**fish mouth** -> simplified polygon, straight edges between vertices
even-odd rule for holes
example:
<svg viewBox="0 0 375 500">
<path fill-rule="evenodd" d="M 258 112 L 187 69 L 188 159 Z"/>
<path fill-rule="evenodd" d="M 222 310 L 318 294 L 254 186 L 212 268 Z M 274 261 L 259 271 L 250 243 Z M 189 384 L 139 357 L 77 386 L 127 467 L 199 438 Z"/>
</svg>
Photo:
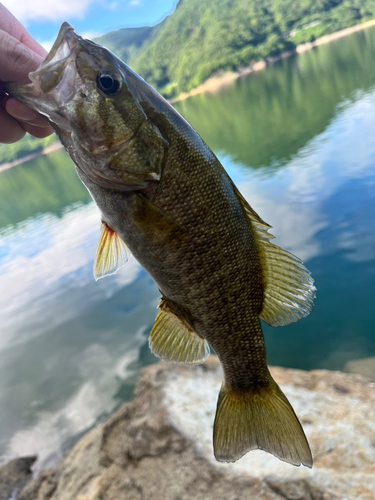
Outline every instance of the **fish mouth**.
<svg viewBox="0 0 375 500">
<path fill-rule="evenodd" d="M 56 39 L 51 49 L 44 60 L 36 70 L 29 73 L 29 77 L 32 83 L 22 85 L 15 83 L 6 83 L 5 86 L 7 92 L 48 117 L 48 113 L 43 113 L 41 98 L 45 97 L 49 100 L 46 94 L 50 94 L 54 91 L 54 99 L 57 105 L 62 105 L 61 96 L 65 96 L 64 100 L 70 98 L 75 84 L 74 71 L 69 71 L 69 67 L 73 67 L 71 63 L 75 61 L 77 44 L 81 38 L 77 34 L 69 23 L 64 22 L 61 26 Z M 59 91 L 58 87 L 64 79 L 64 89 Z M 67 87 L 71 90 L 66 94 Z"/>
<path fill-rule="evenodd" d="M 67 67 L 75 56 L 75 50 L 79 40 L 82 39 L 75 32 L 73 27 L 68 22 L 64 22 L 61 26 L 56 39 L 51 49 L 46 58 L 37 69 L 29 74 L 29 77 L 33 84 L 35 89 L 36 90 L 42 93 L 47 93 L 54 89 L 60 82 Z"/>
<path fill-rule="evenodd" d="M 68 132 L 70 127 L 68 120 L 64 117 L 64 113 L 60 112 L 74 97 L 78 88 L 82 87 L 83 83 L 77 74 L 75 66 L 77 54 L 77 47 L 82 39 L 79 35 L 76 34 L 73 27 L 65 21 L 61 26 L 56 39 L 50 51 L 45 59 L 35 71 L 29 73 L 29 77 L 32 83 L 24 85 L 12 83 L 6 83 L 5 86 L 7 92 L 38 112 L 44 115 L 51 121 Z"/>
</svg>

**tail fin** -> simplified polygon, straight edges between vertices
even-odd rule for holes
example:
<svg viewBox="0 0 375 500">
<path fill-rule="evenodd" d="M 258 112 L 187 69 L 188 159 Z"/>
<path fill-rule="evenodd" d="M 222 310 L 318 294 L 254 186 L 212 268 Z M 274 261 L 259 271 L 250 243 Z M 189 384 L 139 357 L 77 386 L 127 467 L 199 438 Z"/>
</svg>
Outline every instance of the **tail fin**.
<svg viewBox="0 0 375 500">
<path fill-rule="evenodd" d="M 269 452 L 281 460 L 297 466 L 303 464 L 311 469 L 313 461 L 309 445 L 301 425 L 291 405 L 277 384 L 271 379 L 271 385 L 261 392 L 239 394 L 228 390 L 224 383 L 220 391 L 217 406 L 213 436 L 215 458 L 221 462 L 234 462 L 250 450 L 259 449 Z"/>
</svg>

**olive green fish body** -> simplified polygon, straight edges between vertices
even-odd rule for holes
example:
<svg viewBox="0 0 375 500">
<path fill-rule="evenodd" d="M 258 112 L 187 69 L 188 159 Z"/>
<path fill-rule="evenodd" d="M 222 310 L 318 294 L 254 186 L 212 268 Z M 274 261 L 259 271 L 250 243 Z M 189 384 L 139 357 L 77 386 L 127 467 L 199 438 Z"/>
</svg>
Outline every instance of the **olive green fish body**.
<svg viewBox="0 0 375 500">
<path fill-rule="evenodd" d="M 289 402 L 269 373 L 260 319 L 273 326 L 284 326 L 309 314 L 315 295 L 315 287 L 309 273 L 300 260 L 270 242 L 269 227 L 246 202 L 212 152 L 188 123 L 153 89 L 121 61 L 107 50 L 77 36 L 70 25 L 65 22 L 50 53 L 37 71 L 29 75 L 34 84 L 27 86 L 8 85 L 9 91 L 35 109 L 46 115 L 75 164 L 78 175 L 90 192 L 102 213 L 102 229 L 94 264 L 94 276 L 98 279 L 114 272 L 126 262 L 126 249 L 130 251 L 154 279 L 162 294 L 159 313 L 150 334 L 149 344 L 153 353 L 167 361 L 191 364 L 202 363 L 209 355 L 209 344 L 218 355 L 224 371 L 224 382 L 219 395 L 214 427 L 214 453 L 219 461 L 235 461 L 251 449 L 262 449 L 294 465 L 312 465 L 311 452 L 301 426 Z"/>
<path fill-rule="evenodd" d="M 266 361 L 264 342 L 259 317 L 263 299 L 263 288 L 259 258 L 254 236 L 234 191 L 232 182 L 215 156 L 191 127 L 174 110 L 167 107 L 162 99 L 146 87 L 144 91 L 152 96 L 145 107 L 154 124 L 163 130 L 163 136 L 169 144 L 167 160 L 164 166 L 161 180 L 136 193 L 123 194 L 118 197 L 118 206 L 110 211 L 105 203 L 106 192 L 100 193 L 98 187 L 92 186 L 91 192 L 96 189 L 94 198 L 106 216 L 105 220 L 122 238 L 132 253 L 153 278 L 165 298 L 182 307 L 188 320 L 196 332 L 207 340 L 219 357 L 224 369 L 226 381 L 233 390 L 246 390 L 262 383 L 262 379 L 269 376 Z M 161 211 L 150 217 L 148 206 L 142 202 L 143 197 L 150 201 Z M 167 113 L 156 112 L 155 107 L 166 108 Z"/>
</svg>

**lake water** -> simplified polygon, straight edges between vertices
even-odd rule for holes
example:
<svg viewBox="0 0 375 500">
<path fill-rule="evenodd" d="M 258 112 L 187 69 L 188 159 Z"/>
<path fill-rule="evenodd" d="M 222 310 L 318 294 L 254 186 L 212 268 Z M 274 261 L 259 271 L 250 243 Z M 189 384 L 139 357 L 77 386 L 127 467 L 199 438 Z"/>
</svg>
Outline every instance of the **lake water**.
<svg viewBox="0 0 375 500">
<path fill-rule="evenodd" d="M 285 328 L 264 327 L 269 363 L 305 369 L 322 368 L 341 369 L 348 360 L 375 355 L 375 28 L 371 28 L 287 60 L 235 82 L 215 95 L 201 95 L 175 105 L 215 152 L 254 209 L 274 228 L 275 242 L 303 259 L 316 281 L 317 291 L 316 305 L 309 317 Z M 157 312 L 159 292 L 151 280 L 133 258 L 115 275 L 95 283 L 91 273 L 100 227 L 98 211 L 76 175 L 72 163 L 62 150 L 0 173 L 0 456 L 2 462 L 18 455 L 39 454 L 38 468 L 54 465 L 79 436 L 130 396 L 141 366 L 157 361 L 147 348 L 147 338 Z"/>
</svg>

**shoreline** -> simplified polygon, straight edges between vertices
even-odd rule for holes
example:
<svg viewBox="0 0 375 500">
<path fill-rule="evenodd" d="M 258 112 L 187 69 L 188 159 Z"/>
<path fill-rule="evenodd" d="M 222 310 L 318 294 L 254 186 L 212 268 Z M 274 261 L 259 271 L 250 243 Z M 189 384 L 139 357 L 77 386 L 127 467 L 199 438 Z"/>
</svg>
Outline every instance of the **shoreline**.
<svg viewBox="0 0 375 500">
<path fill-rule="evenodd" d="M 262 70 L 271 65 L 279 61 L 290 57 L 294 55 L 303 53 L 318 46 L 323 45 L 335 40 L 370 27 L 375 25 L 375 18 L 363 23 L 326 35 L 317 39 L 313 42 L 309 42 L 296 46 L 295 50 L 283 52 L 277 56 L 268 58 L 249 65 L 234 72 L 230 71 L 224 72 L 217 76 L 212 76 L 203 83 L 188 92 L 183 92 L 177 97 L 169 101 L 171 103 L 179 102 L 196 95 L 208 92 L 215 93 L 220 89 L 231 83 L 238 78 L 248 74 Z"/>
<path fill-rule="evenodd" d="M 203 83 L 188 92 L 184 92 L 174 99 L 168 100 L 171 104 L 185 100 L 193 96 L 207 92 L 211 93 L 215 93 L 220 89 L 230 84 L 238 78 L 254 72 L 260 71 L 273 64 L 279 61 L 290 57 L 296 54 L 300 54 L 319 46 L 362 30 L 371 27 L 375 25 L 375 18 L 363 23 L 326 35 L 317 39 L 313 42 L 309 42 L 296 46 L 295 50 L 283 52 L 277 56 L 268 58 L 249 65 L 234 72 L 228 71 L 216 76 L 212 76 Z M 0 173 L 13 167 L 24 163 L 31 160 L 50 153 L 63 147 L 59 142 L 55 142 L 42 150 L 34 152 L 8 163 L 0 164 Z"/>
<path fill-rule="evenodd" d="M 51 144 L 45 148 L 41 150 L 36 151 L 17 159 L 7 163 L 0 164 L 0 172 L 5 171 L 13 167 L 45 155 L 62 148 L 62 144 L 56 141 Z"/>
</svg>

